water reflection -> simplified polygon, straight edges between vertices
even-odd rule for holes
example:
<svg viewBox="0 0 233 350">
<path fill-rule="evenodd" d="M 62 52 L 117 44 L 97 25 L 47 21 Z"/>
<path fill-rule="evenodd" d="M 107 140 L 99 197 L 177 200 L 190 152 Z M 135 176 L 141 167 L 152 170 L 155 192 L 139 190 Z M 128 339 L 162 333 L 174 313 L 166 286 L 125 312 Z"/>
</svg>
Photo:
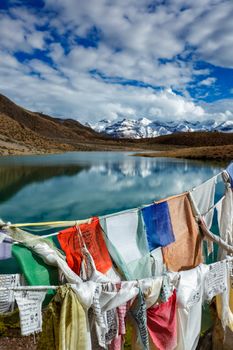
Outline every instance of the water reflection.
<svg viewBox="0 0 233 350">
<path fill-rule="evenodd" d="M 4 166 L 0 168 L 0 202 L 4 202 L 13 196 L 25 186 L 31 183 L 42 182 L 54 177 L 59 176 L 72 176 L 83 170 L 84 168 L 83 166 L 73 165 L 66 167 L 60 165 L 58 166 L 7 166 L 9 167 Z"/>
<path fill-rule="evenodd" d="M 134 207 L 162 198 L 185 191 L 202 182 L 219 172 L 219 166 L 209 164 L 205 162 L 196 162 L 184 160 L 157 158 L 130 157 L 127 153 L 104 153 L 100 152 L 78 153 L 43 157 L 17 157 L 0 159 L 0 196 L 1 200 L 0 209 L 0 217 L 8 221 L 16 222 L 46 220 L 65 220 L 83 218 L 95 215 L 99 215 Z"/>
</svg>

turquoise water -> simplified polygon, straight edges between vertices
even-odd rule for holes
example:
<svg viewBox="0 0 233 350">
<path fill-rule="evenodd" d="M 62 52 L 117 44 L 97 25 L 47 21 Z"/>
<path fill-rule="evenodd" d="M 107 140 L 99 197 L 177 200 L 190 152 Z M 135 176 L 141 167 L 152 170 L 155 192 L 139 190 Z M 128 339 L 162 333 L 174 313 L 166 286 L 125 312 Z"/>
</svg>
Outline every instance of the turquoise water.
<svg viewBox="0 0 233 350">
<path fill-rule="evenodd" d="M 221 167 L 207 162 L 162 158 L 155 158 L 133 157 L 128 152 L 76 152 L 57 155 L 33 156 L 0 157 L 0 218 L 13 223 L 58 220 L 72 220 L 85 218 L 95 215 L 101 215 L 134 207 L 186 191 L 208 179 L 220 171 Z"/>
</svg>

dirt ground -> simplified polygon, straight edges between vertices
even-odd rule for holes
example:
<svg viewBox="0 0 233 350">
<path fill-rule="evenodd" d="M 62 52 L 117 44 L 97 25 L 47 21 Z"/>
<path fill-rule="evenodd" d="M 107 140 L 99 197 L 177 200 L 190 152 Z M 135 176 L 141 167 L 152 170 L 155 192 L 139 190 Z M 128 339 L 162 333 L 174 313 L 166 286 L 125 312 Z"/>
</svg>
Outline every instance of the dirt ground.
<svg viewBox="0 0 233 350">
<path fill-rule="evenodd" d="M 8 332 L 8 336 L 0 336 L 0 349 L 3 350 L 21 350 L 25 349 L 36 350 L 37 348 L 37 335 L 35 335 L 35 339 L 33 335 L 29 336 L 22 337 L 19 329 L 13 329 L 9 331 Z"/>
</svg>

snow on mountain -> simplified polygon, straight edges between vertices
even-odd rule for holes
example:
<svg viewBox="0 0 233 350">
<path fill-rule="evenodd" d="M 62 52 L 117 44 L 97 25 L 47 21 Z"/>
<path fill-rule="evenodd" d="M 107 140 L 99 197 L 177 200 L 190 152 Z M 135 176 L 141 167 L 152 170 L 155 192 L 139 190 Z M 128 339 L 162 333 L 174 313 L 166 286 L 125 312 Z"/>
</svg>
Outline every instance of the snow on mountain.
<svg viewBox="0 0 233 350">
<path fill-rule="evenodd" d="M 96 131 L 102 133 L 100 132 L 105 132 L 105 129 L 109 126 L 107 125 L 111 125 L 111 121 L 106 119 L 104 119 L 94 124 L 89 123 L 85 123 L 85 125 L 95 130 Z"/>
<path fill-rule="evenodd" d="M 233 121 L 224 121 L 226 122 L 222 122 L 220 126 L 221 130 L 221 131 L 226 132 L 232 132 L 233 128 Z"/>
<path fill-rule="evenodd" d="M 158 136 L 165 135 L 177 132 L 209 131 L 233 132 L 233 121 L 218 122 L 213 120 L 208 120 L 204 122 L 190 122 L 186 120 L 180 121 L 160 122 L 162 121 L 152 121 L 146 118 L 141 118 L 137 120 L 133 119 L 128 119 L 124 118 L 124 119 L 116 121 L 112 121 L 104 119 L 94 124 L 87 123 L 85 124 L 98 132 L 105 133 L 112 137 L 119 138 L 135 138 L 135 139 L 156 137 Z"/>
</svg>

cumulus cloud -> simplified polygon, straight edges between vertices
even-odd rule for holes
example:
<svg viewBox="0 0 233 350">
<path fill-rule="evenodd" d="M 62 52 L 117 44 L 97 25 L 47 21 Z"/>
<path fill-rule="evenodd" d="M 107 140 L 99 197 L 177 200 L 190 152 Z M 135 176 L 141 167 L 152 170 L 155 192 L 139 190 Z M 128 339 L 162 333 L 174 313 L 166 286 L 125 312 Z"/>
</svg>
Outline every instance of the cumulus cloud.
<svg viewBox="0 0 233 350">
<path fill-rule="evenodd" d="M 144 0 L 120 0 L 113 2 L 106 0 L 95 1 L 69 0 L 44 0 L 44 8 L 26 8 L 20 4 L 0 13 L 0 30 L 1 34 L 0 49 L 0 91 L 28 108 L 59 116 L 76 118 L 82 121 L 96 121 L 103 118 L 116 119 L 121 117 L 138 118 L 144 116 L 153 119 L 189 119 L 198 120 L 214 118 L 230 119 L 233 108 L 230 99 L 210 104 L 199 102 L 190 97 L 189 86 L 204 89 L 203 95 L 208 96 L 208 90 L 219 83 L 210 69 L 198 68 L 195 62 L 202 61 L 224 67 L 233 67 L 233 55 L 231 51 L 233 46 L 232 23 L 233 6 L 232 1 L 212 0 L 200 0 L 192 1 L 178 0 L 165 2 Z M 18 57 L 18 53 L 27 55 L 22 59 Z"/>
<path fill-rule="evenodd" d="M 143 51 L 155 58 L 173 58 L 176 54 L 181 54 L 187 45 L 192 46 L 196 49 L 201 58 L 206 60 L 211 63 L 225 67 L 233 67 L 233 57 L 232 53 L 233 43 L 233 23 L 232 19 L 233 13 L 233 4 L 231 0 L 198 0 L 194 1 L 178 0 L 167 2 L 154 2 L 146 0 L 132 0 L 112 2 L 104 0 L 97 1 L 91 0 L 85 2 L 81 0 L 70 0 L 65 2 L 62 0 L 45 0 L 46 6 L 50 9 L 62 11 L 62 18 L 56 21 L 56 26 L 60 29 L 66 24 L 73 29 L 73 33 L 84 37 L 90 30 L 94 26 L 98 27 L 102 37 L 109 46 L 122 48 L 134 53 Z"/>
<path fill-rule="evenodd" d="M 36 75 L 25 74 L 12 62 L 13 70 L 12 75 L 8 75 L 9 65 L 5 66 L 5 74 L 2 66 L 0 72 L 3 78 L 0 82 L 1 90 L 5 86 L 9 86 L 8 94 L 18 102 L 33 110 L 42 111 L 46 113 L 63 117 L 65 115 L 78 119 L 83 122 L 90 121 L 97 121 L 102 118 L 113 120 L 124 117 L 131 118 L 147 117 L 157 120 L 177 120 L 182 119 L 201 120 L 215 116 L 218 110 L 215 110 L 206 112 L 206 106 L 198 106 L 192 101 L 175 93 L 171 89 L 156 91 L 148 87 L 123 86 L 110 84 L 106 86 L 106 83 L 87 76 L 79 74 L 73 77 L 73 80 L 63 77 L 60 72 L 45 65 L 34 59 L 28 68 L 39 73 Z M 228 110 L 233 110 L 233 103 L 232 106 L 227 106 Z M 11 84 L 13 77 L 17 79 Z"/>
<path fill-rule="evenodd" d="M 207 114 L 209 117 L 209 119 L 216 119 L 222 121 L 229 120 L 233 120 L 233 100 L 231 99 L 223 99 L 210 103 L 202 103 L 203 108 L 205 109 Z"/>
<path fill-rule="evenodd" d="M 8 13 L 0 12 L 0 30 L 1 34 L 0 49 L 13 53 L 21 51 L 23 52 L 30 53 L 35 49 L 44 49 L 46 45 L 45 43 L 46 39 L 50 34 L 46 31 L 42 31 L 37 28 L 38 24 L 41 26 L 47 22 L 46 18 L 41 18 L 30 12 L 26 9 L 19 8 L 15 9 L 14 8 Z"/>
<path fill-rule="evenodd" d="M 216 81 L 217 79 L 213 77 L 209 77 L 205 79 L 200 81 L 198 84 L 199 85 L 205 86 L 209 86 L 213 85 Z"/>
<path fill-rule="evenodd" d="M 215 65 L 224 67 L 233 68 L 233 23 L 232 19 L 233 13 L 233 5 L 232 1 L 209 1 L 208 8 L 207 6 L 208 11 L 203 11 L 190 26 L 187 38 L 191 45 L 195 46 L 197 51 L 204 61 L 205 60 Z"/>
</svg>

